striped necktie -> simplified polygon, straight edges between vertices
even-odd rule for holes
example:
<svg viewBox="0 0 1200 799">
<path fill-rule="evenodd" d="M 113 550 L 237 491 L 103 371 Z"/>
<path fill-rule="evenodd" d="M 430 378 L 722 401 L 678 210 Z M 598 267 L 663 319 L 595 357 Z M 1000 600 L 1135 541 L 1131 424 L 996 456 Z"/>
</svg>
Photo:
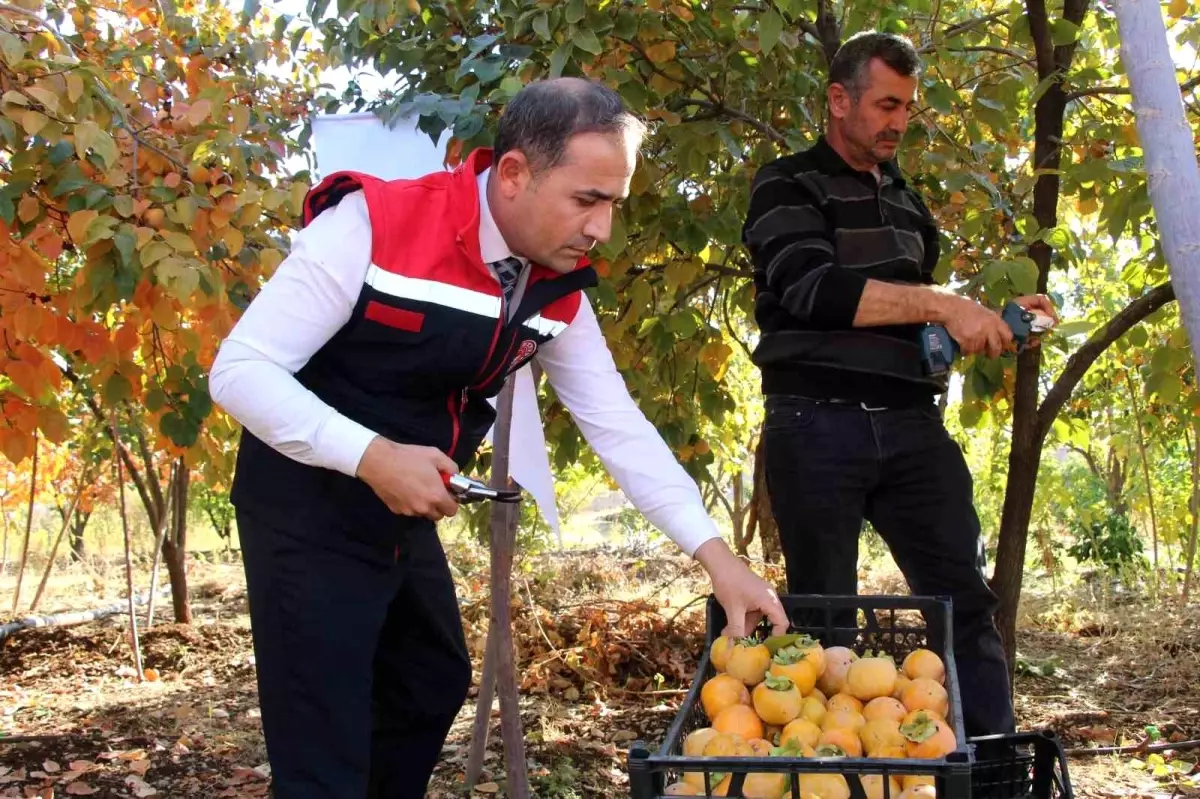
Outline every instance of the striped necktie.
<svg viewBox="0 0 1200 799">
<path fill-rule="evenodd" d="M 499 279 L 504 298 L 505 308 L 509 305 L 522 268 L 522 262 L 515 256 L 491 263 Z"/>
</svg>

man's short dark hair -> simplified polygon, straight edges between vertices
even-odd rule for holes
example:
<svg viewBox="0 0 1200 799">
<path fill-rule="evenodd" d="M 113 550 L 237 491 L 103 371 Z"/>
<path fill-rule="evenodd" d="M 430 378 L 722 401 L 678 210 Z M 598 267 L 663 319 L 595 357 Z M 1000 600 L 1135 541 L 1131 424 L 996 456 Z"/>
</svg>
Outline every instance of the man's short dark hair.
<svg viewBox="0 0 1200 799">
<path fill-rule="evenodd" d="M 869 86 L 868 69 L 871 61 L 877 58 L 895 72 L 906 77 L 918 77 L 921 69 L 921 61 L 918 53 L 909 41 L 893 34 L 871 31 L 857 33 L 845 41 L 836 52 L 829 66 L 829 84 L 841 84 L 855 100 L 859 99 Z"/>
<path fill-rule="evenodd" d="M 618 94 L 603 84 L 579 78 L 561 78 L 534 82 L 524 87 L 508 102 L 502 114 L 494 144 L 494 156 L 497 160 L 509 150 L 519 150 L 524 153 L 535 172 L 556 167 L 564 158 L 569 140 L 576 135 L 587 133 L 607 133 L 628 136 L 631 147 L 637 148 L 645 131 L 643 123 L 628 112 Z"/>
</svg>

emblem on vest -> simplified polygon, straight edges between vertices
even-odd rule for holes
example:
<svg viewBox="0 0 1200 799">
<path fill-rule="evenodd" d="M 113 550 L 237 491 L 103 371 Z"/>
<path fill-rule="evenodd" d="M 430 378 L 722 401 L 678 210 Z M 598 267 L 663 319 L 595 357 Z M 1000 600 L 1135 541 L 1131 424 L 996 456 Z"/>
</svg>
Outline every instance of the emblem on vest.
<svg viewBox="0 0 1200 799">
<path fill-rule="evenodd" d="M 527 339 L 522 341 L 513 360 L 510 362 L 509 371 L 513 371 L 533 357 L 537 349 L 537 345 L 536 341 Z"/>
</svg>

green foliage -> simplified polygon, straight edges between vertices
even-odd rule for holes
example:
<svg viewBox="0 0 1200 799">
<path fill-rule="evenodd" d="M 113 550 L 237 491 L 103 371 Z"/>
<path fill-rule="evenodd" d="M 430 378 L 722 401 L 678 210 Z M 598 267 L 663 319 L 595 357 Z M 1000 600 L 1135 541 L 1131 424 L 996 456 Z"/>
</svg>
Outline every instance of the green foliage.
<svg viewBox="0 0 1200 799">
<path fill-rule="evenodd" d="M 1086 527 L 1078 523 L 1072 526 L 1078 541 L 1068 549 L 1068 553 L 1082 563 L 1091 562 L 1102 566 L 1114 574 L 1130 566 L 1147 565 L 1143 555 L 1144 545 L 1127 516 L 1114 514 L 1101 521 L 1095 522 Z"/>
</svg>

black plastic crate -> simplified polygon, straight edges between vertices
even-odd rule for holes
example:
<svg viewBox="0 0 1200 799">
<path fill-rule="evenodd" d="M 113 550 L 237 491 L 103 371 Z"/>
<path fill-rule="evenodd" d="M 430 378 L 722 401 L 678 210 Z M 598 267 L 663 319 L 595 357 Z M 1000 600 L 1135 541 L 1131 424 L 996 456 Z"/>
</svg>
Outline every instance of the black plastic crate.
<svg viewBox="0 0 1200 799">
<path fill-rule="evenodd" d="M 971 799 L 1072 799 L 1073 795 L 1064 751 L 1058 739 L 1052 731 L 1041 731 L 973 738 L 970 742 L 976 751 L 976 760 L 972 767 Z"/>
<path fill-rule="evenodd" d="M 842 645 L 862 654 L 867 650 L 887 652 L 900 664 L 906 655 L 917 648 L 929 648 L 941 657 L 946 669 L 945 687 L 951 704 L 948 721 L 957 740 L 957 749 L 941 759 L 731 757 L 725 758 L 683 757 L 681 744 L 688 733 L 708 724 L 699 700 L 703 683 L 715 674 L 708 651 L 726 623 L 724 611 L 712 596 L 708 599 L 705 649 L 691 687 L 661 746 L 655 752 L 638 740 L 631 748 L 628 761 L 632 799 L 660 799 L 667 785 L 680 779 L 684 772 L 706 773 L 707 796 L 716 785 L 710 776 L 715 773 L 734 774 L 726 795 L 739 798 L 746 773 L 789 773 L 792 791 L 799 797 L 798 774 L 838 772 L 846 776 L 852 799 L 865 799 L 865 792 L 855 775 L 875 774 L 900 777 L 916 774 L 933 776 L 941 799 L 968 799 L 971 795 L 973 752 L 964 732 L 961 713 L 961 696 L 953 652 L 951 627 L 952 603 L 948 597 L 784 595 L 780 598 L 792 624 L 789 631 L 810 635 L 826 647 Z"/>
</svg>

